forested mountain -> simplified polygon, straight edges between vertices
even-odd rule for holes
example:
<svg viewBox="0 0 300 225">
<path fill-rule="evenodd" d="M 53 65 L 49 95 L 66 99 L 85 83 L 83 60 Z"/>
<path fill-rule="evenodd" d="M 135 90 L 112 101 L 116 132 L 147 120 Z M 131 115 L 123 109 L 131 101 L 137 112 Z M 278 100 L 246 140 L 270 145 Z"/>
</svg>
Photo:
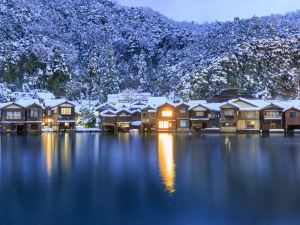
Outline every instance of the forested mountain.
<svg viewBox="0 0 300 225">
<path fill-rule="evenodd" d="M 266 17 L 246 19 L 236 19 L 230 22 L 219 22 L 206 24 L 184 23 L 175 22 L 148 8 L 125 7 L 111 1 L 104 0 L 3 0 L 0 3 L 0 79 L 2 91 L 0 100 L 5 99 L 9 91 L 37 89 L 47 89 L 59 96 L 105 100 L 106 93 L 113 93 L 129 88 L 150 92 L 156 95 L 164 95 L 173 91 L 186 98 L 204 98 L 226 87 L 238 87 L 250 93 L 260 93 L 267 97 L 282 94 L 295 97 L 298 93 L 300 78 L 300 11 L 283 15 L 274 15 Z"/>
</svg>

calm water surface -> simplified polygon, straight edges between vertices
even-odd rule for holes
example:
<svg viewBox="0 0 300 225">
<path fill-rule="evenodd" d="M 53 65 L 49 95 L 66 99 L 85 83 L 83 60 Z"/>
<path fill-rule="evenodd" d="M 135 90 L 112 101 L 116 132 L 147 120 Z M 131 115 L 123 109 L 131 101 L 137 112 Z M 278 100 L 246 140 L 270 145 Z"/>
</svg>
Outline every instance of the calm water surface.
<svg viewBox="0 0 300 225">
<path fill-rule="evenodd" d="M 25 224 L 36 225 L 61 224 L 146 225 L 150 224 L 177 225 L 216 224 L 300 224 L 300 137 L 245 135 L 204 135 L 170 134 L 133 135 L 127 134 L 110 135 L 98 134 L 43 134 L 35 136 L 20 136 L 6 135 L 0 137 L 0 224 Z"/>
</svg>

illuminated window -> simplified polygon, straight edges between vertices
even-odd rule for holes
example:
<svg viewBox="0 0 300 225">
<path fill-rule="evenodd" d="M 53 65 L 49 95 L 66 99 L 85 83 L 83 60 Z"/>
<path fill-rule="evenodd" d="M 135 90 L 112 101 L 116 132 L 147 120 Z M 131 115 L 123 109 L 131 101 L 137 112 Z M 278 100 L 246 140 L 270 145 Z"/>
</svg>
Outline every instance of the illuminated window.
<svg viewBox="0 0 300 225">
<path fill-rule="evenodd" d="M 249 129 L 254 129 L 255 127 L 255 122 L 253 121 L 246 121 L 246 128 Z"/>
<path fill-rule="evenodd" d="M 61 114 L 64 115 L 71 115 L 71 110 L 72 112 L 71 108 L 61 108 Z"/>
<path fill-rule="evenodd" d="M 169 127 L 169 122 L 167 121 L 159 121 L 159 128 L 162 129 L 168 129 Z"/>
<path fill-rule="evenodd" d="M 172 117 L 172 111 L 162 111 L 162 116 L 165 117 Z"/>
<path fill-rule="evenodd" d="M 10 120 L 14 119 L 17 120 L 21 119 L 21 112 L 7 112 L 6 115 L 6 119 L 10 119 Z"/>
</svg>

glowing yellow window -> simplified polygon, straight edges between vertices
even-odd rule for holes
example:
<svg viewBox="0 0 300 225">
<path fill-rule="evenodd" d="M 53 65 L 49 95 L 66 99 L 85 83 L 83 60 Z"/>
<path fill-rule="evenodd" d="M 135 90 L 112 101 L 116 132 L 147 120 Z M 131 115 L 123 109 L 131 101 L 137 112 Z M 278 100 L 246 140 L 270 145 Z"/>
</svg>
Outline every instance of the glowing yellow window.
<svg viewBox="0 0 300 225">
<path fill-rule="evenodd" d="M 162 129 L 168 129 L 169 127 L 169 122 L 167 121 L 159 121 L 159 128 Z"/>
<path fill-rule="evenodd" d="M 172 111 L 162 111 L 162 116 L 165 117 L 172 117 Z"/>
</svg>

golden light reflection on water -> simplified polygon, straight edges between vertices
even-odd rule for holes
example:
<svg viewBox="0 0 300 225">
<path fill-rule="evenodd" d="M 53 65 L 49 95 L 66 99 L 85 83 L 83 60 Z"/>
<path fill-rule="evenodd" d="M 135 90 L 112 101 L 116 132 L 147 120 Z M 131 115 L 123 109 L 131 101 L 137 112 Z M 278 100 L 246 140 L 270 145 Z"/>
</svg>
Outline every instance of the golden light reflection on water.
<svg viewBox="0 0 300 225">
<path fill-rule="evenodd" d="M 50 133 L 46 133 L 44 134 L 43 135 L 43 143 L 45 155 L 45 157 L 47 172 L 48 176 L 51 176 L 53 160 L 53 149 L 55 145 L 54 146 L 55 139 L 54 134 Z"/>
<path fill-rule="evenodd" d="M 171 193 L 175 192 L 175 171 L 174 150 L 174 138 L 172 134 L 160 133 L 158 136 L 158 153 L 159 167 L 162 179 L 165 186 L 167 190 Z"/>
</svg>

